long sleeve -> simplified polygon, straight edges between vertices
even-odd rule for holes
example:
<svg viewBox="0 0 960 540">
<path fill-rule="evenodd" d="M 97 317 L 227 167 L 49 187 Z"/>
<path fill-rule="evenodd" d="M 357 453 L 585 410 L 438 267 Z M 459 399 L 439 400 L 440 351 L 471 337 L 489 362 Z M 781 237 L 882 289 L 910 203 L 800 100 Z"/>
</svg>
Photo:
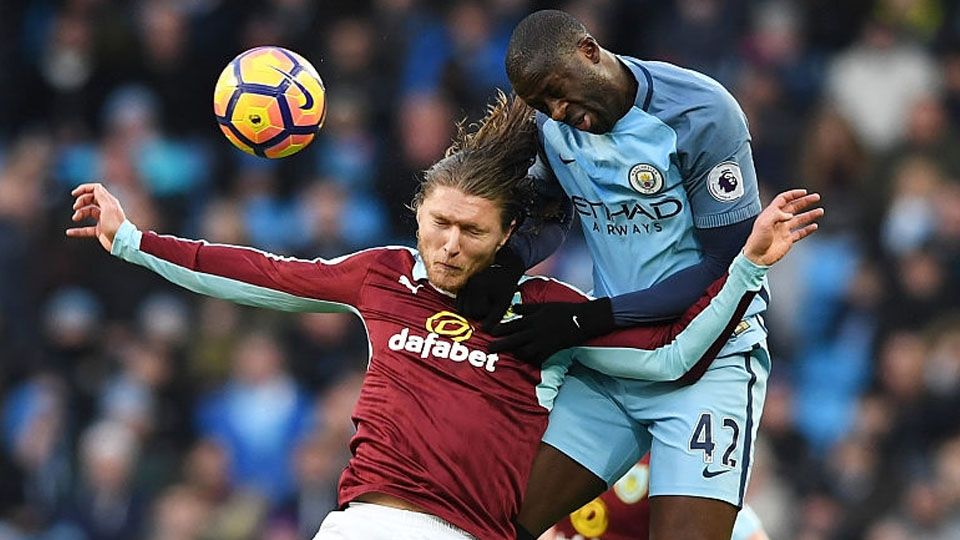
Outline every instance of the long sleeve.
<svg viewBox="0 0 960 540">
<path fill-rule="evenodd" d="M 534 181 L 535 198 L 526 219 L 510 238 L 508 246 L 524 262 L 525 268 L 530 268 L 547 258 L 561 246 L 572 225 L 574 212 L 572 202 L 563 190 L 544 158 L 538 156 L 527 174 Z"/>
<path fill-rule="evenodd" d="M 674 322 L 626 328 L 592 340 L 583 345 L 562 351 L 557 355 L 566 355 L 588 367 L 612 376 L 655 381 L 694 380 L 699 377 L 732 334 L 757 291 L 761 288 L 767 268 L 756 265 L 741 254 L 734 259 L 727 276 L 716 281 L 701 298 Z"/>
<path fill-rule="evenodd" d="M 696 235 L 703 252 L 703 258 L 699 263 L 679 271 L 649 288 L 612 297 L 611 302 L 615 323 L 620 327 L 628 327 L 633 325 L 671 319 L 681 314 L 699 298 L 711 283 L 722 276 L 744 244 L 752 229 L 754 217 L 737 223 L 708 229 L 695 229 Z"/>
<path fill-rule="evenodd" d="M 245 247 L 215 244 L 140 231 L 129 221 L 124 221 L 114 239 L 111 254 L 129 262 L 148 268 L 175 284 L 198 293 L 246 305 L 296 312 L 331 312 L 354 311 L 359 299 L 360 286 L 372 261 L 379 253 L 378 249 L 364 251 L 330 260 L 305 260 L 279 256 Z"/>
</svg>

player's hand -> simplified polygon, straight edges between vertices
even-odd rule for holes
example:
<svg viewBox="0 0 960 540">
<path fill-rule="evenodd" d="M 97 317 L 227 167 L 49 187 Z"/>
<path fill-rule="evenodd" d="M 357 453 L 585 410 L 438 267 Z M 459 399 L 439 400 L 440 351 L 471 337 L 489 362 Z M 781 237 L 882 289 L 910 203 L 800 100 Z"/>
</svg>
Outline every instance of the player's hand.
<svg viewBox="0 0 960 540">
<path fill-rule="evenodd" d="M 92 218 L 96 225 L 70 228 L 66 230 L 67 236 L 78 238 L 96 238 L 107 251 L 111 251 L 114 239 L 118 229 L 125 220 L 125 215 L 119 202 L 101 183 L 86 183 L 75 188 L 71 193 L 75 198 L 73 209 L 72 221 L 77 222 Z"/>
<path fill-rule="evenodd" d="M 756 220 L 744 248 L 744 253 L 749 260 L 759 265 L 770 266 L 785 256 L 793 244 L 815 232 L 819 226 L 815 221 L 824 215 L 824 210 L 820 208 L 808 209 L 820 200 L 820 195 L 816 193 L 809 194 L 803 189 L 796 189 L 781 193 L 763 210 Z"/>
<path fill-rule="evenodd" d="M 499 338 L 493 341 L 489 348 L 489 352 L 512 352 L 518 359 L 534 363 L 539 363 L 548 358 L 557 351 L 580 344 L 590 339 L 608 333 L 615 328 L 610 298 L 602 298 L 586 302 L 578 303 L 555 302 L 536 304 L 521 304 L 513 306 L 513 312 L 523 317 L 509 322 L 500 324 L 491 331 L 492 336 Z"/>
<path fill-rule="evenodd" d="M 493 264 L 484 270 L 472 276 L 457 294 L 456 303 L 458 313 L 470 319 L 479 320 L 483 329 L 488 332 L 500 321 L 510 305 L 519 280 L 525 270 L 525 266 L 518 256 L 508 247 L 504 246 L 497 253 Z"/>
</svg>

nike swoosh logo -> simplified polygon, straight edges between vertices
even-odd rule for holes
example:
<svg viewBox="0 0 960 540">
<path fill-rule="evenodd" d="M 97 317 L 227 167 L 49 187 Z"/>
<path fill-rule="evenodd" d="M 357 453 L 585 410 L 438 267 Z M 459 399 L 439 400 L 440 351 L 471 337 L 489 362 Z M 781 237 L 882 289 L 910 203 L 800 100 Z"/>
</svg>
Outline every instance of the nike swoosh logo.
<svg viewBox="0 0 960 540">
<path fill-rule="evenodd" d="M 569 164 L 574 162 L 577 160 L 574 158 L 568 159 L 563 157 L 562 155 L 559 155 L 559 158 L 563 164 Z"/>
<path fill-rule="evenodd" d="M 282 75 L 299 89 L 305 97 L 306 99 L 305 103 L 299 107 L 302 110 L 307 110 L 313 107 L 314 103 L 314 98 L 310 92 L 298 81 L 288 73 L 273 66 L 269 66 Z"/>
<path fill-rule="evenodd" d="M 731 471 L 732 469 L 724 469 L 716 471 L 711 471 L 706 465 L 702 472 L 702 476 L 707 479 L 712 478 Z"/>
<path fill-rule="evenodd" d="M 578 317 L 579 316 L 575 315 L 571 317 L 574 324 L 575 324 L 577 328 L 580 328 L 580 325 L 578 321 Z"/>
</svg>

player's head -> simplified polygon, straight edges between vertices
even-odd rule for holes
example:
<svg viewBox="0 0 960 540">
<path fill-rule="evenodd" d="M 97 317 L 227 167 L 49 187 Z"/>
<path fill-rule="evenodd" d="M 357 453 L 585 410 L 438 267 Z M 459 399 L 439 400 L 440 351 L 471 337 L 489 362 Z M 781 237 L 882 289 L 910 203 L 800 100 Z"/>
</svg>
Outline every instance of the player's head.
<svg viewBox="0 0 960 540">
<path fill-rule="evenodd" d="M 446 157 L 426 171 L 411 205 L 417 216 L 418 228 L 418 247 L 427 269 L 429 279 L 435 286 L 451 292 L 459 291 L 470 276 L 487 267 L 524 215 L 530 196 L 530 183 L 525 177 L 538 148 L 532 110 L 517 98 L 508 99 L 501 92 L 483 120 L 469 129 L 461 125 L 453 144 L 447 151 Z"/>
<path fill-rule="evenodd" d="M 623 113 L 624 90 L 615 78 L 621 76 L 619 62 L 604 60 L 604 55 L 609 56 L 576 18 L 565 12 L 556 10 L 542 10 L 529 15 L 518 24 L 511 35 L 505 61 L 507 73 L 516 93 L 529 105 L 554 119 L 589 132 L 602 133 L 609 131 Z"/>
</svg>

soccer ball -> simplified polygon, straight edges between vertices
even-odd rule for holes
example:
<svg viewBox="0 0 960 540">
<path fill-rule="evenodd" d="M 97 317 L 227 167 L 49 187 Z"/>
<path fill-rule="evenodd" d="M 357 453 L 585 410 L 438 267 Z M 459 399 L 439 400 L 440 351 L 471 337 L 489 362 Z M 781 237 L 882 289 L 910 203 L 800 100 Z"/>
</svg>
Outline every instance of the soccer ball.
<svg viewBox="0 0 960 540">
<path fill-rule="evenodd" d="M 326 111 L 325 88 L 315 68 L 301 56 L 284 48 L 269 46 L 253 48 L 242 53 L 232 60 L 222 72 L 216 84 L 214 95 L 214 111 L 220 127 L 227 139 L 238 148 L 250 154 L 268 158 L 282 158 L 300 151 L 312 141 L 323 123 Z"/>
</svg>

